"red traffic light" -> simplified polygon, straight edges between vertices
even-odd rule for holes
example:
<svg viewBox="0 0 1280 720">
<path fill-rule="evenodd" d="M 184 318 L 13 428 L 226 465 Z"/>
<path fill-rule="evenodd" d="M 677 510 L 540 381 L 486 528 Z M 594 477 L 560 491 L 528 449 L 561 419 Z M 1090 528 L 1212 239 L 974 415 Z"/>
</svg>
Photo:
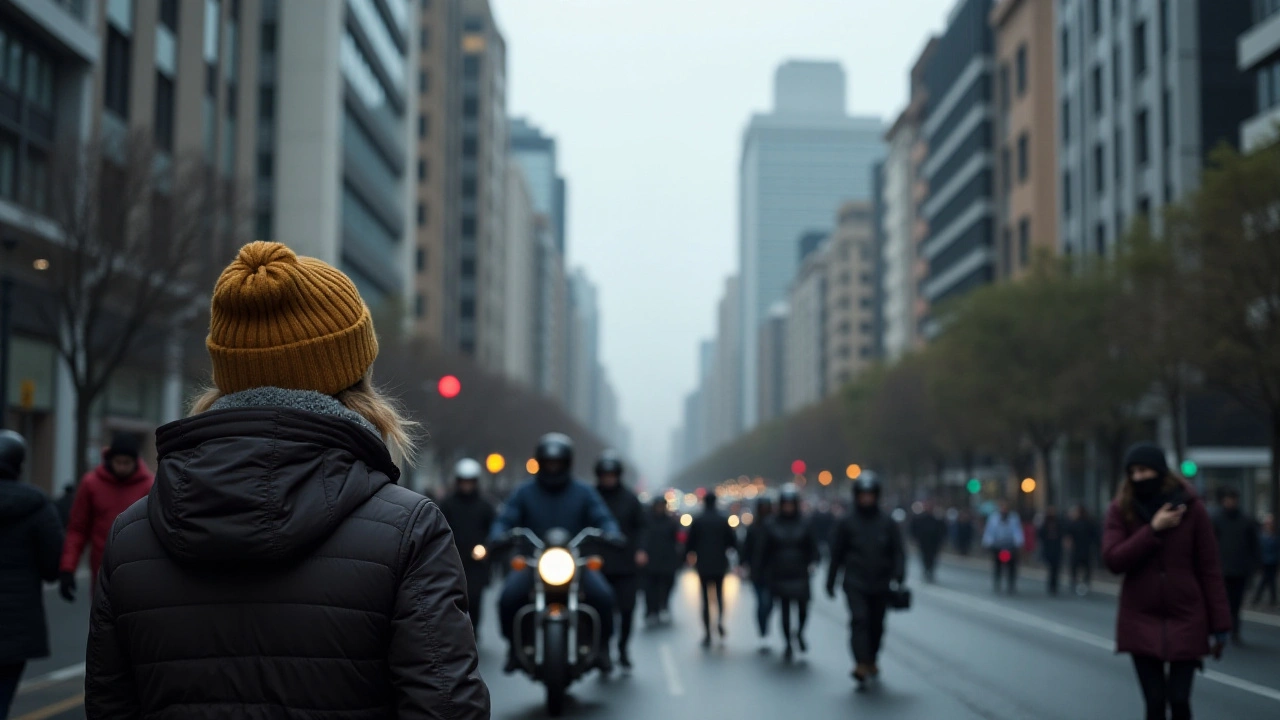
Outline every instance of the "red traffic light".
<svg viewBox="0 0 1280 720">
<path fill-rule="evenodd" d="M 793 475 L 802 475 L 806 472 L 807 466 L 803 460 L 795 460 L 791 465 L 791 470 Z"/>
<path fill-rule="evenodd" d="M 438 390 L 441 396 L 447 399 L 451 399 L 456 397 L 460 394 L 461 388 L 461 384 L 458 378 L 452 375 L 446 375 L 439 380 L 438 385 Z"/>
</svg>

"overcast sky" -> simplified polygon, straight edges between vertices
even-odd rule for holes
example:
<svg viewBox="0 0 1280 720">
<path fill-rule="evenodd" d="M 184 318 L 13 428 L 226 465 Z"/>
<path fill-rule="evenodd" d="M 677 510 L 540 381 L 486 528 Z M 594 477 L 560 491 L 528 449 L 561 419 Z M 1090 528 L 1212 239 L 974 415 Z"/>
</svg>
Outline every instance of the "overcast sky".
<svg viewBox="0 0 1280 720">
<path fill-rule="evenodd" d="M 621 397 L 623 420 L 633 429 L 634 452 L 652 483 L 667 480 L 670 437 L 681 420 L 683 397 L 694 387 L 697 342 L 715 335 L 715 309 L 725 278 L 737 268 L 737 172 L 742 132 L 751 114 L 770 110 L 773 78 L 775 67 L 787 59 L 838 60 L 847 75 L 849 112 L 893 119 L 906 101 L 908 72 L 929 34 L 940 31 L 953 0 L 491 0 L 507 45 L 508 113 L 527 117 L 558 139 L 561 168 L 569 187 L 568 253 L 571 266 L 583 266 L 600 288 L 603 360 Z"/>
</svg>

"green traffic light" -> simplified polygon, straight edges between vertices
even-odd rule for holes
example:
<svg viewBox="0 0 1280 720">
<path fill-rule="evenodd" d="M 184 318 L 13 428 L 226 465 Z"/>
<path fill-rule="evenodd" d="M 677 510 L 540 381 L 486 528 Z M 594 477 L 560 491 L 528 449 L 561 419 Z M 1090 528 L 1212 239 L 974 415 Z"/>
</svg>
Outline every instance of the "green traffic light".
<svg viewBox="0 0 1280 720">
<path fill-rule="evenodd" d="M 981 490 L 982 485 L 980 480 L 975 478 L 969 480 L 966 485 L 967 489 L 970 494 L 978 494 Z"/>
<path fill-rule="evenodd" d="M 1181 471 L 1184 476 L 1188 478 L 1194 477 L 1198 474 L 1199 468 L 1197 463 L 1191 460 L 1184 460 L 1181 464 Z"/>
</svg>

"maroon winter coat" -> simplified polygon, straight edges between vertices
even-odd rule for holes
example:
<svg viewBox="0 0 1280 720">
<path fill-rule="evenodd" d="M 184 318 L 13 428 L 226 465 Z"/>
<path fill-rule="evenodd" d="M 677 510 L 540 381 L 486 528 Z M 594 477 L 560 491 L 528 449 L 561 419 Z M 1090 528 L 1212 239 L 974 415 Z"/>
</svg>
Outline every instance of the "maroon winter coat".
<svg viewBox="0 0 1280 720">
<path fill-rule="evenodd" d="M 1180 525 L 1157 534 L 1148 523 L 1127 521 L 1123 512 L 1114 501 L 1107 514 L 1102 545 L 1105 564 L 1112 572 L 1124 575 L 1120 596 L 1116 639 L 1118 652 L 1159 658 L 1165 661 L 1195 660 L 1210 654 L 1209 638 L 1213 633 L 1229 632 L 1231 621 L 1212 523 L 1203 501 L 1187 486 L 1187 510 Z"/>
</svg>

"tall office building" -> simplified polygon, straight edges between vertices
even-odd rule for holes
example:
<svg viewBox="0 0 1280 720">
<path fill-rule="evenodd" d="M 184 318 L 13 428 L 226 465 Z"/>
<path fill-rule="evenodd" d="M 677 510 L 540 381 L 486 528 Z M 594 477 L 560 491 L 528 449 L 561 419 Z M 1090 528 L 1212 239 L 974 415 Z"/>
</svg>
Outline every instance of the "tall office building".
<svg viewBox="0 0 1280 720">
<path fill-rule="evenodd" d="M 1238 70 L 1236 41 L 1251 23 L 1250 3 L 1213 0 L 1142 0 L 1108 4 L 1097 0 L 1067 0 L 1058 4 L 1059 154 L 1061 219 L 1059 239 L 1063 252 L 1078 255 L 1108 255 L 1133 218 L 1144 214 L 1160 225 L 1159 209 L 1197 188 L 1206 156 L 1219 142 L 1238 142 L 1241 124 L 1255 111 L 1251 80 Z"/>
<path fill-rule="evenodd" d="M 830 230 L 832 211 L 847 199 L 870 200 L 872 167 L 883 157 L 883 124 L 876 118 L 846 115 L 845 76 L 837 63 L 811 62 L 787 62 L 775 74 L 773 111 L 753 116 L 744 136 L 739 181 L 740 245 L 739 249 L 741 340 L 735 354 L 741 361 L 739 394 L 744 428 L 754 427 L 758 419 L 758 333 L 771 305 L 785 299 L 797 269 L 796 238 L 806 230 Z"/>
<path fill-rule="evenodd" d="M 430 3 L 421 3 L 417 27 L 418 60 L 417 67 L 419 87 L 416 118 L 411 119 L 416 140 L 415 172 L 416 182 L 415 212 L 416 242 L 413 271 L 412 327 L 416 335 L 444 343 L 446 319 L 455 305 L 446 301 L 446 287 L 452 275 L 450 261 L 457 262 L 448 239 L 457 239 L 460 216 L 448 209 L 458 207 L 460 150 L 462 0 L 438 0 Z"/>
<path fill-rule="evenodd" d="M 1280 121 L 1280 0 L 1252 0 L 1252 12 L 1251 25 L 1240 37 L 1238 43 L 1238 70 L 1253 80 L 1256 113 L 1247 119 L 1242 126 L 1240 142 L 1243 149 L 1252 150 L 1276 139 L 1275 128 Z"/>
<path fill-rule="evenodd" d="M 1058 102 L 1054 47 L 1055 27 L 1054 16 L 1055 0 L 1000 0 L 989 18 L 995 34 L 997 72 L 996 98 L 998 107 L 996 129 L 999 161 L 996 167 L 998 248 L 998 276 L 1015 279 L 1029 271 L 1036 251 L 1058 252 L 1058 190 L 1056 164 Z"/>
<path fill-rule="evenodd" d="M 839 208 L 835 229 L 831 236 L 826 253 L 823 325 L 823 397 L 834 394 L 849 383 L 876 360 L 877 337 L 878 253 L 876 242 L 874 204 L 869 201 L 849 201 Z"/>
<path fill-rule="evenodd" d="M 759 371 L 758 400 L 759 422 L 763 425 L 784 415 L 785 386 L 787 373 L 786 363 L 788 338 L 787 333 L 789 310 L 787 302 L 779 302 L 771 308 L 767 318 L 760 328 L 758 348 L 759 356 L 758 364 Z"/>
<path fill-rule="evenodd" d="M 558 252 L 563 256 L 566 248 L 566 226 L 567 184 L 559 173 L 556 140 L 542 132 L 539 128 L 523 118 L 515 118 L 510 121 L 509 132 L 510 151 L 513 158 L 524 170 L 529 186 L 535 211 L 546 218 L 546 227 Z"/>
<path fill-rule="evenodd" d="M 705 451 L 709 453 L 738 436 L 742 431 L 742 403 L 743 393 L 741 352 L 742 342 L 740 303 L 740 280 L 737 275 L 726 280 L 724 290 L 718 305 L 717 320 L 717 331 L 712 359 L 715 368 L 708 370 L 706 383 L 710 389 L 707 400 L 708 426 Z"/>
<path fill-rule="evenodd" d="M 505 230 L 504 226 L 507 149 L 506 82 L 505 42 L 497 27 L 488 0 L 463 0 L 463 24 L 460 87 L 461 94 L 459 188 L 457 239 L 447 260 L 446 295 L 451 308 L 445 319 L 445 337 L 450 344 L 493 370 L 503 366 L 504 310 L 503 291 Z"/>
<path fill-rule="evenodd" d="M 919 296 L 932 307 L 993 281 L 997 259 L 992 245 L 996 218 L 992 179 L 994 174 L 992 144 L 994 121 L 992 105 L 993 41 L 988 19 L 992 0 L 959 0 L 935 46 L 932 59 L 924 68 L 923 83 L 926 96 L 921 131 L 928 153 L 921 169 L 929 192 L 920 209 L 929 229 L 920 251 L 927 267 Z M 939 331 L 936 317 L 927 312 L 919 329 L 926 339 Z"/>
<path fill-rule="evenodd" d="M 601 418 L 597 416 L 598 396 L 601 390 L 602 376 L 599 365 L 599 313 L 597 289 L 582 268 L 576 268 L 569 276 L 570 305 L 569 346 L 567 373 L 569 396 L 568 410 L 581 422 L 588 427 L 594 426 Z"/>
<path fill-rule="evenodd" d="M 506 231 L 505 251 L 506 275 L 504 294 L 505 308 L 504 373 L 510 378 L 530 388 L 536 387 L 536 368 L 535 355 L 537 347 L 535 332 L 538 321 L 538 290 L 537 286 L 538 222 L 523 171 L 515 161 L 507 164 L 506 213 L 505 219 Z"/>
<path fill-rule="evenodd" d="M 790 413 L 822 400 L 826 393 L 827 327 L 828 265 L 830 250 L 830 240 L 815 247 L 806 242 L 807 237 L 802 237 L 797 245 L 800 265 L 789 293 L 787 322 L 785 326 L 786 338 L 783 363 L 785 368 L 783 399 L 783 412 Z"/>
</svg>

